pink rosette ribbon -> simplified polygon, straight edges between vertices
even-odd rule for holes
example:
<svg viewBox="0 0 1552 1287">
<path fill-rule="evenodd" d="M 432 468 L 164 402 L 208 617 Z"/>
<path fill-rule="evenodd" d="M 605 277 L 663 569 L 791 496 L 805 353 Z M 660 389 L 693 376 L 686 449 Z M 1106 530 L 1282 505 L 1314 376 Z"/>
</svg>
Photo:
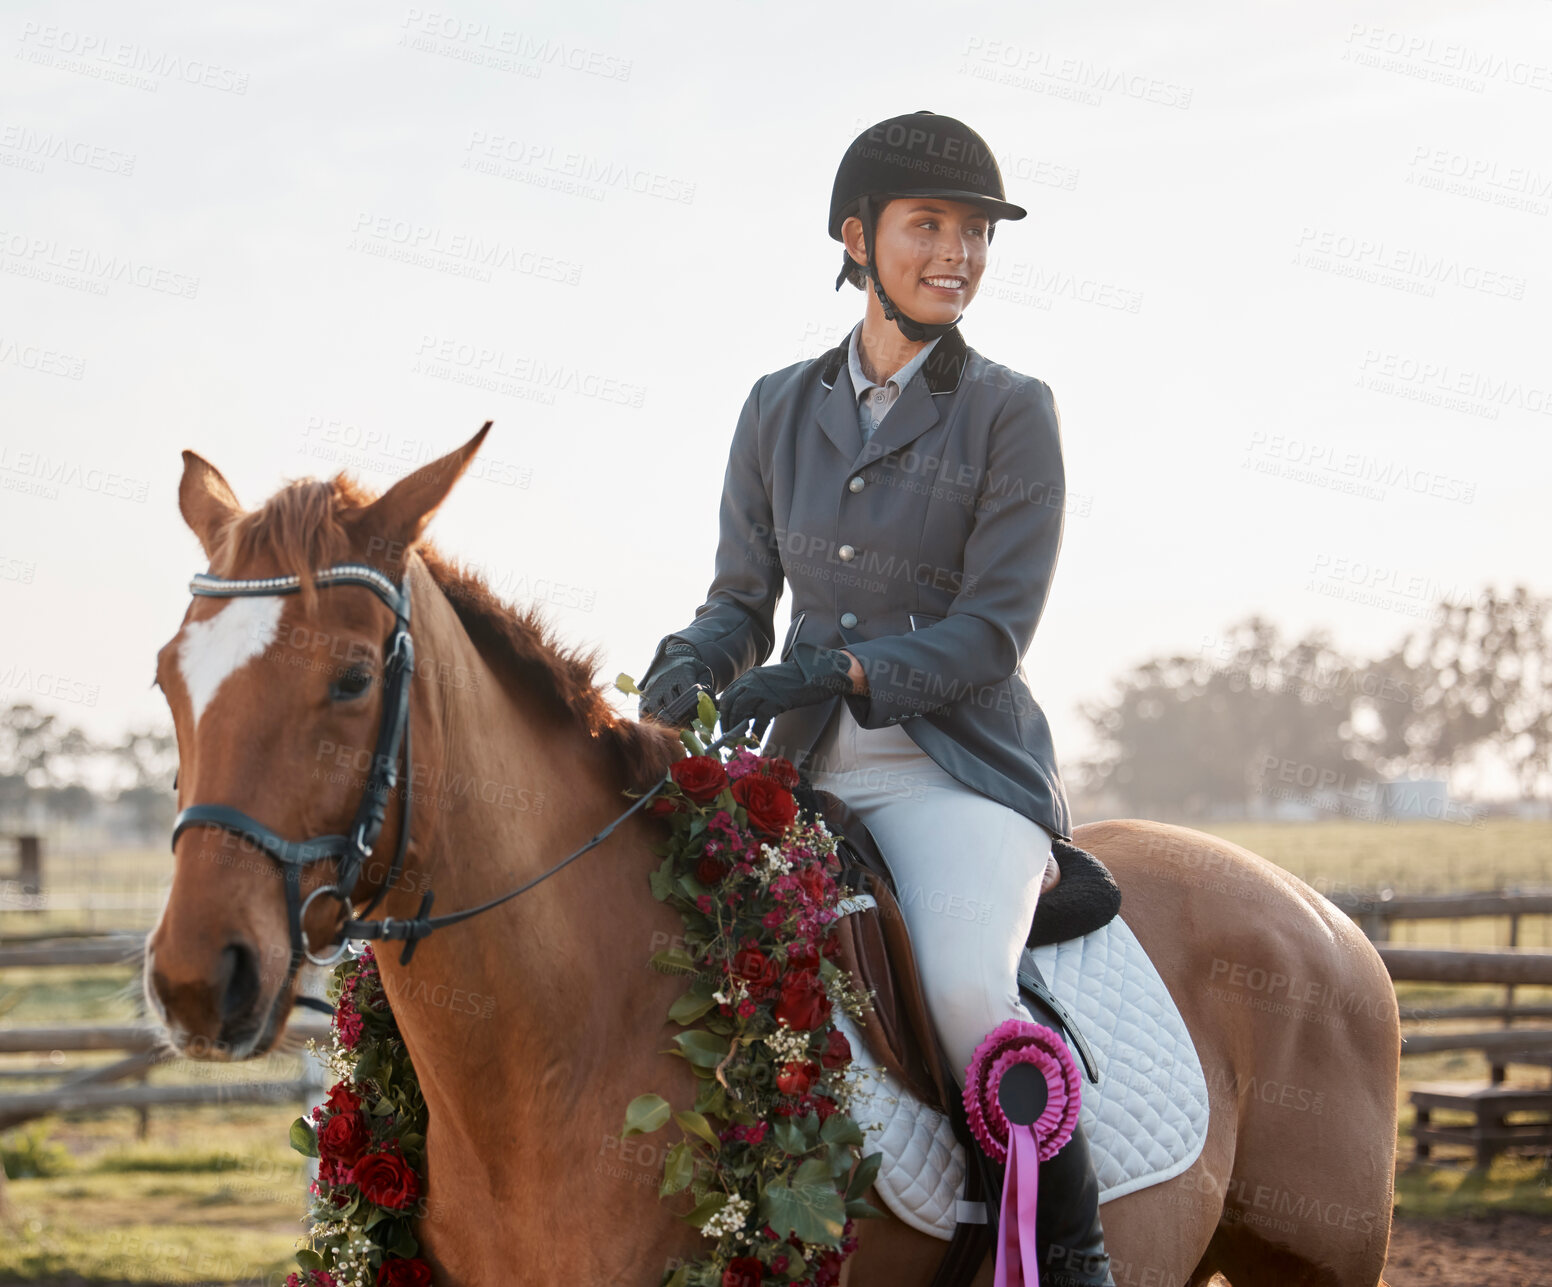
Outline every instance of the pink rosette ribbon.
<svg viewBox="0 0 1552 1287">
<path fill-rule="evenodd" d="M 1035 1232 L 1039 1164 L 1061 1150 L 1070 1140 L 1077 1124 L 1081 1102 L 1079 1069 L 1060 1034 L 1045 1025 L 1011 1018 L 997 1027 L 979 1045 L 967 1070 L 963 1097 L 970 1129 L 989 1156 L 1005 1165 L 994 1287 L 1038 1287 L 1039 1277 Z M 1005 1074 L 1022 1065 L 1030 1065 L 1043 1077 L 1046 1102 L 1033 1122 L 1021 1123 L 1009 1120 L 1000 1094 Z M 1038 1100 L 1037 1093 L 1020 1097 Z"/>
</svg>

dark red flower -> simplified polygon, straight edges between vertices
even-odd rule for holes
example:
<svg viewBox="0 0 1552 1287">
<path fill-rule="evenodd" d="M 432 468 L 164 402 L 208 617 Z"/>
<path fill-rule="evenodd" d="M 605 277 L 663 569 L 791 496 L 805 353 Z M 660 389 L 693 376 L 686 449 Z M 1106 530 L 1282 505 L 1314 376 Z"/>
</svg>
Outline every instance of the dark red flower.
<svg viewBox="0 0 1552 1287">
<path fill-rule="evenodd" d="M 797 804 L 791 792 L 772 778 L 759 774 L 751 774 L 733 783 L 732 790 L 733 798 L 746 809 L 751 826 L 757 831 L 778 838 L 797 817 Z"/>
<path fill-rule="evenodd" d="M 762 995 L 775 985 L 779 976 L 779 967 L 756 946 L 746 945 L 735 954 L 731 963 L 734 974 L 748 983 L 752 995 Z"/>
<path fill-rule="evenodd" d="M 320 1160 L 327 1158 L 346 1165 L 354 1165 L 371 1144 L 371 1133 L 369 1125 L 359 1112 L 342 1112 L 336 1114 L 318 1130 L 317 1141 Z"/>
<path fill-rule="evenodd" d="M 713 801 L 728 784 L 728 777 L 720 762 L 709 756 L 690 756 L 675 762 L 670 769 L 670 775 L 687 797 L 696 802 L 704 804 Z"/>
<path fill-rule="evenodd" d="M 360 1111 L 361 1099 L 345 1082 L 336 1082 L 328 1091 L 326 1105 L 329 1111 L 335 1113 Z"/>
<path fill-rule="evenodd" d="M 775 1018 L 796 1030 L 811 1030 L 819 1026 L 829 1017 L 832 1007 L 816 970 L 800 969 L 787 975 L 782 983 L 780 997 L 774 1009 Z"/>
<path fill-rule="evenodd" d="M 418 1258 L 403 1258 L 393 1257 L 385 1260 L 379 1269 L 376 1281 L 377 1287 L 431 1287 L 433 1280 L 430 1265 Z"/>
<path fill-rule="evenodd" d="M 798 786 L 800 779 L 798 771 L 789 759 L 779 756 L 761 758 L 760 772 L 774 780 L 789 790 Z"/>
<path fill-rule="evenodd" d="M 676 797 L 659 795 L 650 801 L 646 807 L 645 812 L 649 817 L 662 817 L 675 813 L 684 811 L 684 806 L 682 801 Z"/>
<path fill-rule="evenodd" d="M 832 1030 L 827 1037 L 825 1048 L 820 1060 L 826 1069 L 837 1069 L 852 1059 L 852 1050 L 845 1034 L 838 1030 Z"/>
<path fill-rule="evenodd" d="M 386 1152 L 376 1152 L 363 1157 L 354 1167 L 353 1181 L 367 1199 L 376 1205 L 392 1210 L 401 1210 L 412 1206 L 419 1197 L 419 1180 L 414 1171 L 400 1155 Z"/>
<path fill-rule="evenodd" d="M 799 939 L 787 944 L 787 962 L 789 966 L 796 969 L 817 970 L 819 963 L 819 958 L 811 939 Z"/>
<path fill-rule="evenodd" d="M 776 1083 L 779 1090 L 783 1093 L 797 1096 L 801 1096 L 808 1093 L 820 1075 L 820 1066 L 810 1061 L 803 1062 L 788 1062 L 777 1076 Z"/>
<path fill-rule="evenodd" d="M 696 876 L 700 883 L 707 886 L 715 886 L 722 881 L 730 869 L 730 865 L 721 859 L 714 856 L 707 856 L 700 859 L 696 867 Z"/>
<path fill-rule="evenodd" d="M 823 1095 L 815 1095 L 811 1097 L 811 1109 L 816 1113 L 821 1123 L 827 1120 L 839 1110 L 834 1101 Z"/>
<path fill-rule="evenodd" d="M 722 1287 L 758 1287 L 764 1281 L 764 1267 L 760 1261 L 753 1257 L 738 1257 L 730 1262 L 722 1277 Z"/>
<path fill-rule="evenodd" d="M 797 879 L 810 903 L 819 906 L 823 904 L 828 894 L 830 884 L 829 877 L 816 862 L 807 866 L 799 873 Z"/>
<path fill-rule="evenodd" d="M 822 951 L 825 957 L 834 960 L 840 956 L 841 950 L 840 938 L 837 932 L 832 930 L 827 935 L 822 945 Z"/>
</svg>

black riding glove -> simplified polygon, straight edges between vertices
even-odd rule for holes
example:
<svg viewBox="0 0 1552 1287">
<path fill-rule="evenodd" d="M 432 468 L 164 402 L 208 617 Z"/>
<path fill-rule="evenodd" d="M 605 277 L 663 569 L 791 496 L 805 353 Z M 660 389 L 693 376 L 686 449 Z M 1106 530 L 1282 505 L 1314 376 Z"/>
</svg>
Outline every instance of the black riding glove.
<svg viewBox="0 0 1552 1287">
<path fill-rule="evenodd" d="M 665 645 L 662 660 L 643 680 L 640 686 L 642 693 L 639 704 L 639 717 L 674 723 L 678 727 L 687 727 L 695 715 L 695 706 L 689 705 L 672 720 L 663 719 L 665 708 L 675 707 L 689 690 L 701 685 L 709 694 L 715 692 L 715 677 L 691 643 L 674 640 Z"/>
<path fill-rule="evenodd" d="M 852 683 L 849 677 L 852 659 L 840 650 L 801 642 L 794 645 L 790 659 L 780 664 L 753 668 L 737 678 L 723 691 L 718 703 L 721 728 L 726 732 L 739 727 L 752 718 L 756 721 L 754 736 L 762 737 L 770 720 L 783 712 L 821 701 L 835 694 L 852 692 Z"/>
</svg>

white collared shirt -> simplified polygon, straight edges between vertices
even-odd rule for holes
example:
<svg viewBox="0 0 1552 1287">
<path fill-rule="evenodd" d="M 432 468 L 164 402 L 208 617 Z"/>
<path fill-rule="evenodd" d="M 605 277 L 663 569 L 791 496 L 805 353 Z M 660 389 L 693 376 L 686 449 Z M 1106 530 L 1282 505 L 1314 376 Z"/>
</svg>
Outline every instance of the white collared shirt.
<svg viewBox="0 0 1552 1287">
<path fill-rule="evenodd" d="M 862 369 L 859 353 L 859 339 L 862 323 L 858 322 L 849 339 L 849 368 L 858 403 L 859 426 L 865 442 L 869 439 L 873 431 L 884 418 L 903 390 L 924 364 L 941 337 L 936 338 L 925 345 L 881 387 L 867 378 Z"/>
</svg>

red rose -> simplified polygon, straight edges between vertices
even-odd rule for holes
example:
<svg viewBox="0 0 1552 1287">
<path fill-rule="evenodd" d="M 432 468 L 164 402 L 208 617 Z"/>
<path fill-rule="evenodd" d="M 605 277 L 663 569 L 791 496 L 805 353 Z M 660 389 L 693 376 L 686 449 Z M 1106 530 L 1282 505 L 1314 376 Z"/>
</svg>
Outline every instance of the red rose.
<svg viewBox="0 0 1552 1287">
<path fill-rule="evenodd" d="M 344 1112 L 335 1114 L 318 1132 L 317 1140 L 320 1159 L 329 1158 L 346 1165 L 351 1165 L 358 1161 L 371 1143 L 370 1127 L 359 1112 Z"/>
<path fill-rule="evenodd" d="M 388 1259 L 380 1266 L 376 1280 L 377 1287 L 431 1287 L 433 1280 L 430 1265 L 418 1258 L 395 1258 Z"/>
<path fill-rule="evenodd" d="M 823 942 L 822 949 L 824 956 L 832 960 L 838 959 L 841 952 L 841 943 L 837 931 L 831 930 Z"/>
<path fill-rule="evenodd" d="M 687 797 L 698 803 L 708 803 L 714 800 L 728 784 L 728 777 L 722 766 L 716 759 L 706 756 L 690 756 L 675 762 L 670 769 L 670 775 Z"/>
<path fill-rule="evenodd" d="M 797 817 L 797 804 L 790 791 L 772 778 L 752 773 L 734 783 L 732 789 L 733 798 L 746 809 L 751 826 L 756 830 L 778 838 Z"/>
<path fill-rule="evenodd" d="M 719 884 L 727 874 L 730 869 L 729 864 L 713 856 L 706 856 L 699 861 L 696 868 L 696 876 L 700 883 L 707 886 L 713 886 Z"/>
<path fill-rule="evenodd" d="M 760 771 L 786 788 L 791 789 L 796 787 L 800 780 L 798 770 L 787 757 L 762 757 Z"/>
<path fill-rule="evenodd" d="M 838 1108 L 834 1101 L 823 1095 L 813 1095 L 811 1099 L 812 1108 L 822 1123 L 837 1112 Z"/>
<path fill-rule="evenodd" d="M 776 1082 L 778 1089 L 783 1093 L 797 1096 L 806 1095 L 820 1075 L 820 1067 L 811 1061 L 803 1062 L 788 1062 L 777 1076 Z"/>
<path fill-rule="evenodd" d="M 795 1030 L 805 1031 L 814 1029 L 827 1020 L 831 1012 L 831 1005 L 816 970 L 802 969 L 787 975 L 782 984 L 780 997 L 774 1009 L 775 1018 Z"/>
<path fill-rule="evenodd" d="M 798 874 L 798 882 L 810 902 L 816 906 L 822 905 L 828 893 L 829 878 L 818 864 L 810 864 Z"/>
<path fill-rule="evenodd" d="M 343 1082 L 336 1082 L 329 1090 L 326 1103 L 328 1110 L 333 1113 L 346 1113 L 360 1111 L 361 1099 Z"/>
<path fill-rule="evenodd" d="M 401 1210 L 412 1206 L 419 1198 L 419 1181 L 415 1173 L 399 1155 L 383 1152 L 377 1152 L 363 1157 L 355 1166 L 353 1180 L 364 1196 L 374 1204 L 392 1210 Z"/>
<path fill-rule="evenodd" d="M 852 1059 L 852 1050 L 845 1034 L 838 1030 L 832 1030 L 828 1035 L 825 1048 L 821 1058 L 824 1069 L 837 1069 Z"/>
<path fill-rule="evenodd" d="M 734 974 L 748 983 L 752 994 L 763 993 L 776 983 L 779 971 L 777 965 L 756 946 L 745 946 L 735 954 L 731 963 Z"/>
<path fill-rule="evenodd" d="M 764 1278 L 764 1267 L 758 1259 L 751 1257 L 739 1257 L 730 1262 L 722 1277 L 722 1287 L 759 1287 Z"/>
<path fill-rule="evenodd" d="M 649 817 L 663 817 L 673 813 L 682 812 L 684 807 L 681 801 L 676 798 L 659 795 L 651 800 L 644 811 Z"/>
</svg>

